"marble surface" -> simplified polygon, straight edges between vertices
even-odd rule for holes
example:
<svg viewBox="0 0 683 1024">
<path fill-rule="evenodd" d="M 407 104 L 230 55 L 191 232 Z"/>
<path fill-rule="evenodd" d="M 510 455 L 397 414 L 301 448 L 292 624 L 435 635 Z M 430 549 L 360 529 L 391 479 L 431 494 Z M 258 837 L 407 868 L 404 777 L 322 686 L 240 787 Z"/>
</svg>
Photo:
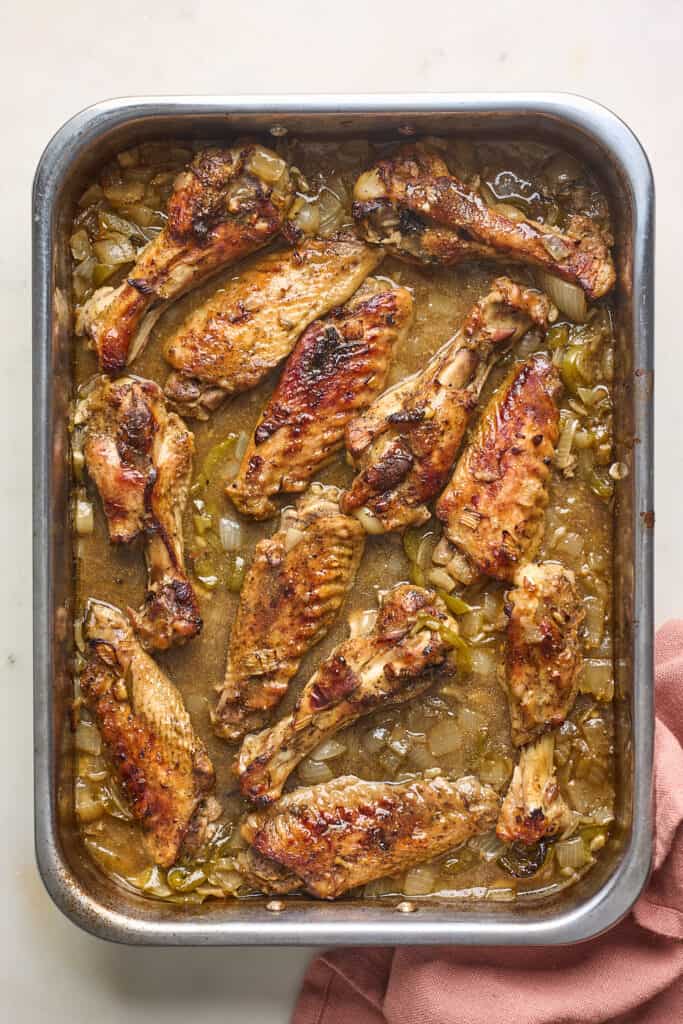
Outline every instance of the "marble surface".
<svg viewBox="0 0 683 1024">
<path fill-rule="evenodd" d="M 50 135 L 75 111 L 101 98 L 131 94 L 348 91 L 563 90 L 588 95 L 617 111 L 638 134 L 652 159 L 658 191 L 657 322 L 659 376 L 657 383 L 657 622 L 680 610 L 683 547 L 679 539 L 683 451 L 678 432 L 683 356 L 678 319 L 680 275 L 677 256 L 683 143 L 679 129 L 681 84 L 680 5 L 673 0 L 654 0 L 646 6 L 632 0 L 537 4 L 506 0 L 474 7 L 456 1 L 376 6 L 355 0 L 337 4 L 170 0 L 121 0 L 102 9 L 85 2 L 32 0 L 3 7 L 0 41 L 0 98 L 4 170 L 1 188 L 0 307 L 3 346 L 1 460 L 4 481 L 0 513 L 6 554 L 0 600 L 0 657 L 4 695 L 1 770 L 3 912 L 0 919 L 0 1017 L 22 1024 L 49 1017 L 53 1024 L 97 1019 L 101 1024 L 186 1021 L 276 1024 L 287 1021 L 309 950 L 141 950 L 112 946 L 80 933 L 52 907 L 37 876 L 33 856 L 31 776 L 31 616 L 30 185 L 36 163 Z"/>
</svg>

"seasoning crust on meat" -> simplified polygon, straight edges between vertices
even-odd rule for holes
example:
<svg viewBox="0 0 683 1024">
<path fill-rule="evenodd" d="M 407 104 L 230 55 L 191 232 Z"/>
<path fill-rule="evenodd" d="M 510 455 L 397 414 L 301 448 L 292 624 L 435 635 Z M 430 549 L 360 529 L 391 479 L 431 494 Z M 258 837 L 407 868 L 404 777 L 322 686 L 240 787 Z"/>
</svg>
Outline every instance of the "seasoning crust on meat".
<svg viewBox="0 0 683 1024">
<path fill-rule="evenodd" d="M 308 891 L 318 898 L 333 899 L 349 889 L 432 858 L 472 836 L 493 827 L 499 807 L 498 795 L 471 775 L 452 781 L 438 775 L 402 784 L 363 781 L 353 776 L 345 776 L 314 787 L 301 789 L 285 796 L 267 810 L 250 814 L 242 827 L 242 835 L 261 856 L 277 863 L 288 872 L 299 877 Z"/>
<path fill-rule="evenodd" d="M 117 288 L 106 286 L 98 290 L 82 308 L 77 321 L 78 334 L 87 334 L 98 354 L 101 370 L 112 374 L 120 373 L 142 350 L 154 324 L 169 302 L 192 289 L 218 271 L 263 246 L 280 233 L 293 198 L 293 187 L 286 164 L 274 153 L 258 145 L 249 143 L 227 149 L 211 148 L 198 152 L 186 172 L 179 176 L 168 204 L 167 222 L 161 233 L 145 247 L 126 280 Z"/>
<path fill-rule="evenodd" d="M 190 853 L 206 840 L 210 823 L 220 814 L 220 808 L 210 795 L 214 787 L 214 770 L 203 743 L 195 733 L 179 692 L 137 640 L 129 623 L 121 612 L 110 605 L 94 600 L 88 604 L 83 630 L 89 656 L 80 678 L 82 694 L 99 727 L 103 741 L 133 816 L 142 826 L 145 845 L 155 863 L 163 867 L 172 866 L 183 852 Z"/>
<path fill-rule="evenodd" d="M 312 477 L 342 447 L 345 427 L 353 416 L 364 409 L 384 385 L 391 363 L 393 349 L 407 331 L 412 317 L 413 301 L 410 292 L 369 279 L 347 304 L 310 325 L 300 338 L 285 365 L 280 379 L 251 436 L 237 475 L 225 491 L 242 514 L 261 519 L 275 514 L 277 507 L 272 500 L 273 494 L 302 492 Z"/>
<path fill-rule="evenodd" d="M 559 433 L 559 410 L 557 402 L 561 389 L 558 373 L 546 355 L 537 353 L 514 369 L 490 400 L 472 437 L 461 455 L 450 481 L 436 505 L 436 515 L 443 524 L 444 536 L 435 549 L 433 558 L 457 580 L 468 584 L 482 574 L 511 583 L 519 566 L 534 557 L 542 538 L 544 512 L 548 502 L 548 489 L 552 460 Z"/>
<path fill-rule="evenodd" d="M 219 698 L 213 717 L 216 733 L 233 741 L 265 724 L 273 708 L 280 702 L 305 653 L 326 635 L 350 589 L 362 554 L 365 534 L 357 521 L 339 512 L 337 488 L 314 484 L 299 501 L 297 507 L 283 512 L 279 531 L 258 544 L 240 595 L 240 602 L 230 636 L 225 680 L 218 688 Z"/>
<path fill-rule="evenodd" d="M 507 596 L 509 618 L 506 653 L 506 681 L 510 709 L 513 744 L 521 746 L 540 736 L 543 732 L 561 725 L 571 710 L 578 692 L 578 674 L 582 659 L 579 629 L 585 617 L 572 572 L 556 562 L 525 565 L 517 574 L 514 587 Z"/>
<path fill-rule="evenodd" d="M 367 714 L 411 700 L 435 682 L 438 669 L 445 665 L 450 648 L 441 635 L 449 629 L 457 631 L 457 625 L 449 617 L 442 601 L 431 591 L 405 584 L 392 588 L 383 599 L 374 628 L 369 634 L 352 637 L 337 646 L 309 680 L 298 699 L 292 713 L 270 728 L 244 738 L 237 765 L 242 794 L 256 803 L 270 803 L 281 795 L 284 783 L 300 761 L 325 739 Z"/>
</svg>

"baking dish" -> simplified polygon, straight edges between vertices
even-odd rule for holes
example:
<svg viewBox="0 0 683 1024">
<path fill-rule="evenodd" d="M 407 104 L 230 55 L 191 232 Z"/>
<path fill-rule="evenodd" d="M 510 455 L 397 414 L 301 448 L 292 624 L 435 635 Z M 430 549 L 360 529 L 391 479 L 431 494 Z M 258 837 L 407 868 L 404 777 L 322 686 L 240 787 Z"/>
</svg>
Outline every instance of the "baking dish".
<svg viewBox="0 0 683 1024">
<path fill-rule="evenodd" d="M 610 112 L 586 100 L 564 95 L 481 95 L 153 98 L 110 101 L 81 112 L 60 130 L 44 152 L 34 182 L 34 617 L 36 845 L 39 868 L 51 897 L 73 921 L 99 936 L 122 942 L 157 944 L 358 944 L 389 943 L 544 944 L 576 942 L 607 929 L 629 910 L 646 881 L 650 865 L 653 714 L 652 667 L 652 433 L 653 183 L 646 157 L 630 130 Z M 443 134 L 515 135 L 558 142 L 590 163 L 602 179 L 612 207 L 618 271 L 616 335 L 621 373 L 615 423 L 617 458 L 630 468 L 615 502 L 615 653 L 617 677 L 617 827 L 606 854 L 583 880 L 550 901 L 497 907 L 436 898 L 419 902 L 413 914 L 397 914 L 394 905 L 365 900 L 325 904 L 293 899 L 280 914 L 268 910 L 266 900 L 233 901 L 184 907 L 148 901 L 120 888 L 101 875 L 82 849 L 73 814 L 69 718 L 73 585 L 69 526 L 67 409 L 71 394 L 68 227 L 79 190 L 90 172 L 117 151 L 143 140 L 169 136 L 213 138 L 274 131 L 329 136 Z"/>
</svg>

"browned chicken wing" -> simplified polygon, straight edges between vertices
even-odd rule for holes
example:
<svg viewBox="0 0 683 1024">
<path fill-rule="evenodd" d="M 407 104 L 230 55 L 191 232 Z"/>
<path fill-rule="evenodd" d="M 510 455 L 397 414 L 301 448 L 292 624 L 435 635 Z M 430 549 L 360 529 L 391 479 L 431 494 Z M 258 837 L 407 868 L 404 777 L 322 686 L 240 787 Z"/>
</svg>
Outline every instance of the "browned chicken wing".
<svg viewBox="0 0 683 1024">
<path fill-rule="evenodd" d="M 559 411 L 557 403 L 561 387 L 557 371 L 545 354 L 536 354 L 513 370 L 511 374 L 491 398 L 471 439 L 459 460 L 450 482 L 437 503 L 436 512 L 444 527 L 444 536 L 434 550 L 434 561 L 459 582 L 470 583 L 482 574 L 504 581 L 512 581 L 519 566 L 532 559 L 542 539 L 544 511 L 548 501 L 548 485 L 553 455 L 559 434 Z"/>
<path fill-rule="evenodd" d="M 308 891 L 318 898 L 333 899 L 349 889 L 430 859 L 478 833 L 488 831 L 495 822 L 499 806 L 498 797 L 494 790 L 470 776 L 451 781 L 438 775 L 400 784 L 364 781 L 350 775 L 314 787 L 298 790 L 282 798 L 269 809 L 250 814 L 242 827 L 242 835 L 261 856 L 269 859 L 300 879 Z"/>
<path fill-rule="evenodd" d="M 506 673 L 510 708 L 513 744 L 521 746 L 540 736 L 543 732 L 562 724 L 573 705 L 578 691 L 578 673 L 581 663 L 581 647 L 578 633 L 584 614 L 572 572 L 556 562 L 525 565 L 516 575 L 515 586 L 508 594 L 509 623 L 507 632 Z"/>
<path fill-rule="evenodd" d="M 250 143 L 228 149 L 209 148 L 197 153 L 188 170 L 179 176 L 168 205 L 168 220 L 163 230 L 141 253 L 128 278 L 118 288 L 104 287 L 97 291 L 81 310 L 77 323 L 77 331 L 90 337 L 104 371 L 113 374 L 121 372 L 141 351 L 157 318 L 170 301 L 187 292 L 221 269 L 253 252 L 274 238 L 282 228 L 293 197 L 293 187 L 286 164 L 274 153 L 258 145 Z"/>
<path fill-rule="evenodd" d="M 255 262 L 188 318 L 167 341 L 164 348 L 165 357 L 174 369 L 166 384 L 166 393 L 185 414 L 204 419 L 226 396 L 251 389 L 291 351 L 303 330 L 317 318 L 347 301 L 382 259 L 383 253 L 355 238 L 308 241 L 295 250 L 271 253 Z"/>
<path fill-rule="evenodd" d="M 269 729 L 245 737 L 238 760 L 238 770 L 242 795 L 259 804 L 270 803 L 280 796 L 285 782 L 298 763 L 322 741 L 359 718 L 376 710 L 406 702 L 429 687 L 435 680 L 435 669 L 445 664 L 450 648 L 441 635 L 443 627 L 457 631 L 457 625 L 449 618 L 444 603 L 430 591 L 405 584 L 393 588 L 384 598 L 373 630 L 369 635 L 355 636 L 338 645 L 313 675 L 299 697 L 292 713 Z"/>
<path fill-rule="evenodd" d="M 353 213 L 366 239 L 383 246 L 400 257 L 417 262 L 448 264 L 483 258 L 512 259 L 535 266 L 582 287 L 589 298 L 595 299 L 607 293 L 615 282 L 615 271 L 609 250 L 610 238 L 602 237 L 591 223 L 580 217 L 572 217 L 566 232 L 526 219 L 514 220 L 486 204 L 482 198 L 451 174 L 443 159 L 423 145 L 415 144 L 404 148 L 392 157 L 381 161 L 359 178 L 355 185 Z"/>
<path fill-rule="evenodd" d="M 386 391 L 367 410 L 348 425 L 346 434 L 347 448 L 359 472 L 348 491 L 342 496 L 342 510 L 356 514 L 370 532 L 380 532 L 425 523 L 430 517 L 429 502 L 439 494 L 447 480 L 471 414 L 487 376 L 503 344 L 520 338 L 533 324 L 545 331 L 551 307 L 545 295 L 522 287 L 505 278 L 498 279 L 491 292 L 473 306 L 458 333 L 435 354 L 424 369 Z"/>
<path fill-rule="evenodd" d="M 554 836 L 566 830 L 572 823 L 573 817 L 561 794 L 554 770 L 554 755 L 555 739 L 553 734 L 546 734 L 532 744 L 523 748 L 502 806 L 496 832 L 503 841 L 519 841 L 530 845 L 545 837 Z"/>
<path fill-rule="evenodd" d="M 261 520 L 274 515 L 278 508 L 270 496 L 279 493 L 296 493 L 304 490 L 309 481 L 342 445 L 346 425 L 354 415 L 366 408 L 385 383 L 394 346 L 407 330 L 412 316 L 413 300 L 407 289 L 392 288 L 370 278 L 348 303 L 307 328 L 288 359 L 277 387 L 262 414 L 245 452 L 237 477 L 227 486 L 226 493 L 242 513 Z"/>
<path fill-rule="evenodd" d="M 139 613 L 132 613 L 137 629 L 147 646 L 162 650 L 184 642 L 200 632 L 201 620 L 195 595 L 185 571 L 182 516 L 187 500 L 191 474 L 194 445 L 193 437 L 177 414 L 167 410 L 162 391 L 154 382 L 130 376 L 113 381 L 106 377 L 98 378 L 76 408 L 74 422 L 88 471 L 100 494 L 112 543 L 129 543 L 142 534 L 145 538 L 145 553 L 148 569 L 148 586 L 144 604 Z"/>
<path fill-rule="evenodd" d="M 280 530 L 257 545 L 252 563 L 241 592 L 239 605 L 230 638 L 225 679 L 218 688 L 220 695 L 213 719 L 217 734 L 233 741 L 266 723 L 270 712 L 280 702 L 305 653 L 325 636 L 340 608 L 354 579 L 363 550 L 365 533 L 355 519 L 343 515 L 339 510 L 337 488 L 314 484 L 293 509 L 283 510 Z"/>
<path fill-rule="evenodd" d="M 129 623 L 119 609 L 95 600 L 89 602 L 84 623 L 84 637 L 89 650 L 87 664 L 80 678 L 82 694 L 99 727 L 103 741 L 134 817 L 142 826 L 146 848 L 156 863 L 165 868 L 174 864 L 182 853 L 191 853 L 208 838 L 209 825 L 220 815 L 220 808 L 211 794 L 214 787 L 214 770 L 203 744 L 194 732 L 180 693 L 138 642 Z"/>
</svg>

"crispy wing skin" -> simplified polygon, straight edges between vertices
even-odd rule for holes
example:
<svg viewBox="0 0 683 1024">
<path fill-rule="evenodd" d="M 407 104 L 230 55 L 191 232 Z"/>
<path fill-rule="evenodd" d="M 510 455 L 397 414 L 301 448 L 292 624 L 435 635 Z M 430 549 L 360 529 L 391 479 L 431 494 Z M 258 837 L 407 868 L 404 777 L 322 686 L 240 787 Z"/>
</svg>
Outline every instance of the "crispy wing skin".
<svg viewBox="0 0 683 1024">
<path fill-rule="evenodd" d="M 558 372 L 544 354 L 536 354 L 516 367 L 490 400 L 470 441 L 459 460 L 450 482 L 436 505 L 436 514 L 443 524 L 444 536 L 435 549 L 433 559 L 461 582 L 469 583 L 482 574 L 504 581 L 512 581 L 518 567 L 533 558 L 542 538 L 544 510 L 548 502 L 548 485 L 553 454 L 559 435 L 559 412 L 557 401 L 561 388 Z"/>
<path fill-rule="evenodd" d="M 130 376 L 113 381 L 106 377 L 99 377 L 76 409 L 74 423 L 82 441 L 86 467 L 100 494 L 112 543 L 130 543 L 141 533 L 145 538 L 145 554 L 148 570 L 148 585 L 144 604 L 139 613 L 131 613 L 138 631 L 148 646 L 161 650 L 184 642 L 200 632 L 201 620 L 195 595 L 185 571 L 182 517 L 188 496 L 194 447 L 193 436 L 176 414 L 167 410 L 162 391 L 154 382 Z"/>
<path fill-rule="evenodd" d="M 309 892 L 320 898 L 333 899 L 349 889 L 430 859 L 476 834 L 490 829 L 496 820 L 499 804 L 496 792 L 470 776 L 453 781 L 437 776 L 399 784 L 363 781 L 351 775 L 286 795 L 269 809 L 249 815 L 242 827 L 242 834 L 258 853 L 300 878 Z"/>
<path fill-rule="evenodd" d="M 519 841 L 530 845 L 545 837 L 554 836 L 566 830 L 573 822 L 572 814 L 561 795 L 553 764 L 555 741 L 554 734 L 546 734 L 538 740 L 522 749 L 500 812 L 496 830 L 499 837 L 504 841 Z"/>
<path fill-rule="evenodd" d="M 146 848 L 157 864 L 167 868 L 176 862 L 181 854 L 196 848 L 206 839 L 209 824 L 221 813 L 217 803 L 210 795 L 214 787 L 214 770 L 204 746 L 195 733 L 179 692 L 137 640 L 129 623 L 119 609 L 95 600 L 89 602 L 84 623 L 84 637 L 90 650 L 87 665 L 81 676 L 81 688 L 85 701 L 92 712 L 134 818 L 142 825 Z"/>
<path fill-rule="evenodd" d="M 271 253 L 255 262 L 188 318 L 165 343 L 164 356 L 174 369 L 166 384 L 166 392 L 177 407 L 187 415 L 205 418 L 226 396 L 250 389 L 290 353 L 303 330 L 319 317 L 347 301 L 382 259 L 383 253 L 355 238 L 308 241 L 297 249 Z"/>
<path fill-rule="evenodd" d="M 310 325 L 302 335 L 286 363 L 278 385 L 262 413 L 245 453 L 237 477 L 227 486 L 226 493 L 241 512 L 260 520 L 276 514 L 277 506 L 270 498 L 277 493 L 296 493 L 304 490 L 310 480 L 342 445 L 345 427 L 354 415 L 366 408 L 385 383 L 394 346 L 407 331 L 412 317 L 413 301 L 410 292 L 401 288 L 389 288 L 371 279 L 358 292 L 349 303 Z"/>
<path fill-rule="evenodd" d="M 441 637 L 440 626 L 457 630 L 457 625 L 449 618 L 444 603 L 430 591 L 404 584 L 394 588 L 385 596 L 373 631 L 368 635 L 353 637 L 338 645 L 309 680 L 296 703 L 293 712 L 269 729 L 244 737 L 237 766 L 242 794 L 258 804 L 268 804 L 280 796 L 285 782 L 298 763 L 322 741 L 359 718 L 376 710 L 405 702 L 427 689 L 434 682 L 436 669 L 445 664 L 450 648 Z"/>
<path fill-rule="evenodd" d="M 439 494 L 447 480 L 471 414 L 487 376 L 503 344 L 519 339 L 533 324 L 545 332 L 551 308 L 545 295 L 515 284 L 505 277 L 496 281 L 491 292 L 473 305 L 458 333 L 435 354 L 424 369 L 384 392 L 365 413 L 352 420 L 346 431 L 347 449 L 359 473 L 342 499 L 342 510 L 357 514 L 377 532 L 423 524 L 430 518 L 429 502 Z"/>
<path fill-rule="evenodd" d="M 513 220 L 486 204 L 483 199 L 451 174 L 442 158 L 421 144 L 404 147 L 392 157 L 381 161 L 359 178 L 355 185 L 353 213 L 365 238 L 410 261 L 440 264 L 449 264 L 482 258 L 511 259 L 540 268 L 581 287 L 591 299 L 599 298 L 611 289 L 615 281 L 615 271 L 609 248 L 611 238 L 601 236 L 586 218 L 573 217 L 566 233 L 528 219 Z"/>
<path fill-rule="evenodd" d="M 280 702 L 305 653 L 325 636 L 351 587 L 363 551 L 364 533 L 357 521 L 340 513 L 337 488 L 315 484 L 300 500 L 296 508 L 283 511 L 280 530 L 257 545 L 253 561 L 242 588 L 239 605 L 230 637 L 225 680 L 218 688 L 220 696 L 213 717 L 216 733 L 232 741 L 264 725 L 272 709 Z"/>
<path fill-rule="evenodd" d="M 517 747 L 528 743 L 550 729 L 561 725 L 574 704 L 578 690 L 578 673 L 581 663 L 581 649 L 579 630 L 585 616 L 572 572 L 555 562 L 525 565 L 517 574 L 514 587 L 508 594 L 509 625 L 507 633 L 506 672 L 513 742 Z"/>
<path fill-rule="evenodd" d="M 105 287 L 97 291 L 82 309 L 77 321 L 77 333 L 88 335 L 99 356 L 101 369 L 110 374 L 120 373 L 141 351 L 158 316 L 171 301 L 192 289 L 222 268 L 241 259 L 273 239 L 283 226 L 294 195 L 287 165 L 274 153 L 254 143 L 227 149 L 210 148 L 197 153 L 188 170 L 179 176 L 168 205 L 168 220 L 163 230 L 141 253 L 128 278 L 117 288 Z"/>
</svg>

